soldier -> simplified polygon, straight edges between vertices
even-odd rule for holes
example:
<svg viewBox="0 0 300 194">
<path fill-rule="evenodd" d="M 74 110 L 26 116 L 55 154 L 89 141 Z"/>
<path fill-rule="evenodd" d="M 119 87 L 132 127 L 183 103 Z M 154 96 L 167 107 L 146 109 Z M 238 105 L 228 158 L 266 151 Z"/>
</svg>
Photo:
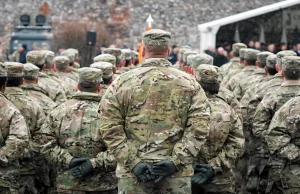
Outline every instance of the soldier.
<svg viewBox="0 0 300 194">
<path fill-rule="evenodd" d="M 34 65 L 30 63 L 26 63 L 25 65 L 24 63 L 24 83 L 21 87 L 24 93 L 29 96 L 33 99 L 37 101 L 43 110 L 46 116 L 47 115 L 48 115 L 51 110 L 57 106 L 58 105 L 47 96 L 48 92 L 38 86 L 38 82 L 39 68 Z"/>
<path fill-rule="evenodd" d="M 72 79 L 67 76 L 68 74 L 69 62 L 69 58 L 65 56 L 58 56 L 53 59 L 53 60 L 55 64 L 56 65 L 58 78 L 60 79 L 63 84 L 62 87 L 63 87 L 66 94 L 67 99 L 71 99 L 74 94 L 75 94 L 77 90 L 76 87 L 78 83 Z"/>
<path fill-rule="evenodd" d="M 105 62 L 96 62 L 98 63 L 94 63 L 89 67 L 100 69 L 102 71 L 103 75 L 103 82 L 101 90 L 101 95 L 103 96 L 105 93 L 109 85 L 112 83 L 113 79 L 113 65 L 111 63 Z"/>
<path fill-rule="evenodd" d="M 266 52 L 261 52 L 257 54 L 257 58 L 256 65 L 258 68 L 255 69 L 252 73 L 252 74 L 247 77 L 243 78 L 245 79 L 240 80 L 239 84 L 235 87 L 234 92 L 235 96 L 239 99 L 242 99 L 248 88 L 260 81 L 266 77 L 266 74 L 264 68 L 266 65 L 266 59 L 268 55 L 272 54 L 272 53 L 265 51 Z"/>
<path fill-rule="evenodd" d="M 69 65 L 68 72 L 65 73 L 65 77 L 66 76 L 72 79 L 77 82 L 78 82 L 79 77 L 78 76 L 78 71 L 77 69 L 73 67 L 73 65 L 75 61 L 75 53 L 71 50 L 68 49 L 66 50 L 61 53 L 63 57 L 64 56 L 65 56 L 69 58 Z"/>
<path fill-rule="evenodd" d="M 266 192 L 274 194 L 287 193 L 300 193 L 299 182 L 299 175 L 297 172 L 299 168 L 299 155 L 300 151 L 299 138 L 299 124 L 300 96 L 293 98 L 283 105 L 275 114 L 269 127 L 265 138 L 271 155 L 272 161 L 270 165 L 269 176 L 269 186 Z"/>
<path fill-rule="evenodd" d="M 252 123 L 253 123 L 252 119 L 258 105 L 264 97 L 267 94 L 272 91 L 274 91 L 281 87 L 282 81 L 283 83 L 282 73 L 281 68 L 282 70 L 282 58 L 285 56 L 293 56 L 297 55 L 294 52 L 290 51 L 282 51 L 278 53 L 277 52 L 276 58 L 271 58 L 268 60 L 272 60 L 267 63 L 267 67 L 268 72 L 273 72 L 274 74 L 274 59 L 276 64 L 275 66 L 278 73 L 273 76 L 271 76 L 269 80 L 258 87 L 257 87 L 255 91 L 251 91 L 253 92 L 253 94 L 250 99 L 249 103 L 247 107 L 247 120 L 248 127 L 252 127 Z"/>
<path fill-rule="evenodd" d="M 121 51 L 123 54 L 125 58 L 125 63 L 123 67 L 122 66 L 122 71 L 126 72 L 130 70 L 131 70 L 132 60 L 132 53 L 130 49 L 122 49 Z"/>
<path fill-rule="evenodd" d="M 139 53 L 136 51 L 132 51 L 133 57 L 133 66 L 136 67 L 137 67 L 138 63 L 139 65 L 138 57 Z"/>
<path fill-rule="evenodd" d="M 229 90 L 224 87 L 220 87 L 218 95 L 219 96 L 223 99 L 224 99 L 226 103 L 230 105 L 236 112 L 239 116 L 241 119 L 241 112 L 240 105 L 238 101 L 235 97 L 232 91 Z M 211 55 L 203 54 L 199 54 L 195 55 L 191 55 L 187 57 L 191 60 L 191 66 L 193 70 L 196 70 L 198 66 L 202 64 L 206 64 L 213 65 L 213 57 L 209 56 Z"/>
<path fill-rule="evenodd" d="M 29 146 L 29 132 L 24 118 L 19 111 L 3 94 L 5 90 L 7 79 L 7 70 L 3 63 L 0 63 L 0 121 L 1 119 L 0 126 L 1 131 L 0 136 L 1 147 L 0 150 L 1 154 L 0 161 L 1 165 L 0 170 L 0 194 L 19 194 L 19 179 L 20 173 L 19 164 L 18 160 L 24 155 L 25 151 Z"/>
<path fill-rule="evenodd" d="M 170 51 L 168 47 L 171 36 L 169 32 L 155 29 L 143 33 L 143 62 L 139 63 L 141 67 L 121 75 L 119 79 L 115 80 L 106 92 L 100 104 L 100 125 L 101 133 L 110 153 L 114 154 L 118 163 L 118 167 L 116 172 L 118 179 L 118 188 L 120 193 L 191 193 L 191 177 L 193 173 L 192 162 L 202 148 L 208 134 L 209 116 L 209 108 L 205 94 L 200 85 L 191 76 L 172 67 L 172 65 L 167 59 Z M 205 182 L 214 175 L 211 165 L 206 165 L 207 173 L 202 173 L 203 177 L 198 177 Z M 142 182 L 136 185 L 136 181 Z"/>
<path fill-rule="evenodd" d="M 31 137 L 34 136 L 35 132 L 40 129 L 41 126 L 45 119 L 45 115 L 42 109 L 39 104 L 28 96 L 22 91 L 21 86 L 24 83 L 23 74 L 24 65 L 19 63 L 13 62 L 7 62 L 5 64 L 8 70 L 8 76 L 7 87 L 4 93 L 8 100 L 12 102 L 20 111 L 23 116 L 30 131 Z M 27 150 L 26 154 L 20 162 L 21 166 L 21 175 L 20 182 L 21 186 L 20 189 L 20 193 L 25 193 L 27 192 L 32 193 L 36 193 L 38 189 L 38 186 L 40 190 L 44 185 L 36 185 L 35 183 L 39 177 L 35 177 L 35 169 L 32 153 Z"/>
<path fill-rule="evenodd" d="M 227 84 L 230 79 L 237 74 L 241 72 L 244 68 L 245 67 L 244 63 L 245 59 L 244 61 L 244 56 L 246 49 L 247 48 L 243 48 L 239 49 L 240 62 L 239 63 L 241 64 L 237 64 L 237 62 L 235 66 L 237 68 L 230 69 L 229 68 L 227 73 L 223 78 L 221 82 L 221 86 L 226 87 Z"/>
<path fill-rule="evenodd" d="M 116 79 L 118 76 L 116 74 L 116 57 L 110 54 L 102 54 L 97 56 L 93 59 L 94 63 L 99 62 L 108 62 L 112 64 L 113 66 L 113 77 L 112 81 Z"/>
<path fill-rule="evenodd" d="M 252 169 L 250 165 L 250 167 L 252 171 L 258 170 L 261 179 L 266 178 L 263 170 L 267 164 L 269 158 L 269 154 L 267 146 L 265 142 L 265 135 L 267 132 L 270 123 L 276 111 L 286 102 L 290 99 L 298 95 L 300 87 L 300 57 L 292 56 L 287 56 L 282 59 L 282 73 L 284 80 L 280 88 L 267 94 L 263 99 L 258 106 L 256 111 L 254 115 L 253 123 L 253 127 L 250 132 L 250 144 L 249 146 L 251 158 L 250 163 L 252 162 Z M 262 181 L 258 180 L 254 177 L 255 178 L 249 180 L 249 184 L 253 187 L 256 182 L 261 183 Z M 263 187 L 263 189 L 266 189 L 266 185 L 258 185 L 255 187 Z M 251 173 L 251 171 L 248 172 Z"/>
<path fill-rule="evenodd" d="M 42 89 L 47 92 L 47 96 L 52 99 L 55 103 L 60 104 L 66 101 L 66 95 L 62 87 L 59 83 L 54 80 L 59 80 L 57 76 L 55 75 L 51 76 L 51 77 L 47 75 L 44 71 L 48 72 L 49 75 L 50 68 L 54 66 L 53 63 L 54 53 L 50 51 L 31 51 L 27 53 L 26 58 L 27 62 L 32 64 L 38 67 L 40 71 L 38 77 L 38 86 Z"/>
<path fill-rule="evenodd" d="M 12 53 L 10 61 L 15 62 L 19 62 L 20 58 L 20 54 L 22 46 L 22 44 L 18 44 L 18 46 L 17 50 Z"/>
<path fill-rule="evenodd" d="M 187 63 L 189 68 L 187 73 L 192 74 L 190 75 L 195 76 L 195 70 L 193 69 L 192 62 L 197 55 L 189 55 L 187 58 Z"/>
<path fill-rule="evenodd" d="M 214 172 L 216 175 L 213 180 L 205 184 L 199 185 L 195 182 L 193 182 L 193 178 L 197 177 L 197 173 L 192 179 L 192 183 L 197 185 L 197 189 L 193 189 L 193 193 L 225 193 L 223 194 L 235 193 L 235 182 L 236 182 L 234 174 L 235 163 L 238 157 L 243 156 L 244 138 L 241 120 L 232 108 L 218 95 L 220 84 L 218 81 L 218 72 L 214 66 L 203 64 L 196 69 L 196 78 L 204 90 L 211 108 L 211 117 L 209 136 L 204 147 L 204 159 L 214 168 Z M 201 165 L 194 165 L 194 169 L 196 172 L 201 169 Z"/>
<path fill-rule="evenodd" d="M 232 91 L 238 86 L 239 82 L 244 79 L 251 75 L 256 68 L 255 64 L 256 64 L 257 55 L 260 51 L 253 49 L 246 49 L 244 55 L 244 62 L 246 67 L 239 73 L 235 75 L 227 82 L 226 87 L 228 89 Z M 239 100 L 243 97 L 239 95 L 235 97 Z M 236 96 L 236 93 L 235 94 Z"/>
<path fill-rule="evenodd" d="M 194 55 L 199 54 L 197 52 L 193 51 L 188 51 L 184 52 L 182 56 L 183 58 L 183 65 L 184 71 L 188 73 L 190 70 L 191 69 L 187 61 L 187 57 L 191 55 Z"/>
<path fill-rule="evenodd" d="M 242 43 L 234 43 L 232 46 L 233 53 L 233 57 L 228 63 L 221 66 L 219 71 L 219 81 L 223 84 L 221 85 L 225 85 L 226 83 L 230 78 L 228 75 L 229 71 L 232 72 L 234 71 L 235 73 L 234 74 L 241 71 L 244 67 L 243 63 L 240 58 L 240 49 L 245 48 L 248 46 Z M 226 78 L 223 83 L 224 76 Z"/>
<path fill-rule="evenodd" d="M 179 50 L 178 59 L 178 61 L 173 67 L 180 70 L 184 71 L 183 66 L 183 53 L 186 51 L 191 50 L 191 47 L 189 46 L 181 46 Z"/>
<path fill-rule="evenodd" d="M 98 125 L 99 123 L 98 106 L 102 97 L 99 93 L 101 88 L 100 84 L 102 80 L 102 74 L 101 70 L 93 68 L 86 67 L 79 69 L 79 82 L 78 86 L 79 92 L 74 95 L 72 99 L 67 101 L 51 111 L 41 129 L 36 137 L 36 141 L 39 141 L 41 145 L 44 145 L 41 151 L 45 156 L 49 163 L 57 169 L 58 173 L 56 179 L 57 193 L 70 193 L 83 194 L 91 192 L 103 193 L 108 194 L 112 193 L 116 194 L 117 182 L 115 175 L 116 162 L 114 157 L 107 154 L 105 145 L 100 134 Z"/>
</svg>

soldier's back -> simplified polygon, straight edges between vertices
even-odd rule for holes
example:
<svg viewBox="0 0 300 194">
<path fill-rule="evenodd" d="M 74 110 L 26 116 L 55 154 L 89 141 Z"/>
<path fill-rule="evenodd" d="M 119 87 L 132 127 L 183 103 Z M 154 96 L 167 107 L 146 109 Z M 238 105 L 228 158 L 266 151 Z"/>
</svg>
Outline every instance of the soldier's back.
<svg viewBox="0 0 300 194">
<path fill-rule="evenodd" d="M 78 83 L 72 79 L 68 77 L 68 73 L 62 72 L 57 72 L 58 77 L 62 82 L 63 85 L 62 85 L 65 91 L 65 92 L 67 99 L 71 99 L 73 95 L 77 92 L 77 87 Z"/>
</svg>

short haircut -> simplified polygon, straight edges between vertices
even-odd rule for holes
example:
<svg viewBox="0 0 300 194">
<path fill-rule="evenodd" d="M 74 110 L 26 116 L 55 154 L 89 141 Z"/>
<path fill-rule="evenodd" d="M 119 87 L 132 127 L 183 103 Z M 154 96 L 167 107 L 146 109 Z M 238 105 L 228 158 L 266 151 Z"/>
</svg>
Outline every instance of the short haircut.
<svg viewBox="0 0 300 194">
<path fill-rule="evenodd" d="M 0 77 L 0 87 L 2 87 L 6 85 L 7 81 L 7 77 Z"/>
<path fill-rule="evenodd" d="M 23 78 L 23 76 L 19 77 L 8 77 L 6 86 L 9 87 L 16 87 L 20 86 Z"/>
<path fill-rule="evenodd" d="M 258 65 L 260 68 L 264 68 L 266 65 L 266 61 L 262 62 L 258 62 Z"/>
<path fill-rule="evenodd" d="M 247 61 L 248 66 L 255 66 L 256 62 L 256 60 L 254 59 L 245 59 L 246 63 Z"/>
<path fill-rule="evenodd" d="M 112 78 L 113 77 L 106 79 L 107 78 L 102 78 L 103 80 L 103 84 L 105 85 L 109 85 Z"/>
<path fill-rule="evenodd" d="M 215 95 L 213 94 L 217 94 L 219 93 L 220 85 L 220 84 L 216 79 L 214 83 L 207 83 L 200 80 L 199 82 L 204 91 L 210 94 Z"/>
<path fill-rule="evenodd" d="M 118 57 L 116 57 L 116 67 L 119 67 L 121 62 L 120 58 Z"/>
<path fill-rule="evenodd" d="M 150 52 L 154 54 L 158 55 L 165 54 L 163 53 L 168 52 L 169 47 L 166 45 L 161 46 L 145 45 L 144 47 L 147 52 Z"/>
<path fill-rule="evenodd" d="M 284 72 L 284 77 L 288 80 L 298 80 L 300 77 L 300 69 L 287 69 L 282 71 Z"/>
<path fill-rule="evenodd" d="M 80 81 L 79 86 L 80 91 L 85 92 L 95 92 L 99 86 L 101 84 L 99 83 L 95 83 L 85 82 L 81 82 Z"/>
<path fill-rule="evenodd" d="M 131 61 L 132 60 L 125 60 L 126 64 L 125 62 L 125 67 L 128 67 Z"/>
<path fill-rule="evenodd" d="M 38 71 L 42 71 L 42 69 L 44 66 L 44 64 L 40 65 L 36 65 L 40 70 Z"/>
<path fill-rule="evenodd" d="M 239 51 L 237 51 L 233 52 L 233 53 L 235 57 L 239 57 L 240 56 Z"/>
<path fill-rule="evenodd" d="M 267 70 L 270 75 L 275 75 L 277 73 L 276 68 L 268 67 L 266 67 Z"/>
</svg>

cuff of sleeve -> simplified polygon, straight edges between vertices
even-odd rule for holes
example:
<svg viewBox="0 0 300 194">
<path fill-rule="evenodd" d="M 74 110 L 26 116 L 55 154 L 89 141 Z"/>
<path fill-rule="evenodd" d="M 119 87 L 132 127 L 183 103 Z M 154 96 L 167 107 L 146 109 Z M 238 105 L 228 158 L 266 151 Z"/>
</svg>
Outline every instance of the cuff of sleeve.
<svg viewBox="0 0 300 194">
<path fill-rule="evenodd" d="M 68 156 L 67 158 L 66 156 L 66 168 L 69 168 L 69 165 L 71 161 L 73 158 L 72 156 Z"/>
<path fill-rule="evenodd" d="M 141 162 L 141 160 L 137 158 L 138 159 L 133 160 L 129 166 L 130 171 L 132 171 L 135 166 L 139 163 Z"/>
<path fill-rule="evenodd" d="M 215 160 L 211 160 L 209 163 L 213 169 L 215 174 L 222 173 L 222 168 L 213 161 Z"/>
<path fill-rule="evenodd" d="M 97 166 L 97 163 L 95 158 L 91 159 L 90 160 L 91 164 L 92 163 L 93 168 L 94 170 Z"/>
<path fill-rule="evenodd" d="M 171 159 L 170 157 L 170 161 L 172 161 L 175 166 L 178 172 L 181 168 L 181 164 L 180 160 L 176 157 L 172 157 Z"/>
</svg>

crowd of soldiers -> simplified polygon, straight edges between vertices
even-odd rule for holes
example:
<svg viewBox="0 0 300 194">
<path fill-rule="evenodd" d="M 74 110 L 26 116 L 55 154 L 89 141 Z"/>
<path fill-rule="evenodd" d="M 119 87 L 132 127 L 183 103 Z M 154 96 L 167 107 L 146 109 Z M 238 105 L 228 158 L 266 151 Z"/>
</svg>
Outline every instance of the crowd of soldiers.
<svg viewBox="0 0 300 194">
<path fill-rule="evenodd" d="M 80 68 L 78 50 L 70 48 L 64 51 L 61 56 L 55 56 L 54 52 L 48 50 L 27 52 L 26 57 L 27 63 L 9 62 L 0 63 L 0 144 L 0 193 L 8 194 L 47 193 L 80 194 L 90 193 L 113 194 L 172 194 L 205 193 L 209 194 L 260 193 L 300 193 L 299 174 L 299 162 L 300 153 L 298 113 L 300 106 L 300 58 L 292 51 L 283 51 L 276 54 L 250 49 L 243 43 L 233 43 L 234 58 L 220 68 L 213 66 L 213 58 L 206 54 L 199 54 L 188 46 L 181 46 L 179 54 L 179 61 L 173 66 L 167 59 L 170 53 L 169 46 L 171 33 L 161 30 L 155 29 L 143 33 L 143 62 L 137 63 L 138 53 L 129 49 L 107 48 L 103 54 L 96 56 L 90 67 Z"/>
</svg>

